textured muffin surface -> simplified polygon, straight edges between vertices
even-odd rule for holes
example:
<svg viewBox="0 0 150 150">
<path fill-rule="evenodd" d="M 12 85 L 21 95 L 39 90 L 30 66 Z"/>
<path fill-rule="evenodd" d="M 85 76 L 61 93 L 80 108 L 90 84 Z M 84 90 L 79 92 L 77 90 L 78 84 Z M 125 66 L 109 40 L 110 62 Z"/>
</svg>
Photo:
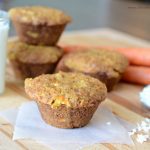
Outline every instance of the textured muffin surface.
<svg viewBox="0 0 150 150">
<path fill-rule="evenodd" d="M 79 73 L 68 73 L 60 72 L 55 74 L 49 75 L 42 75 L 33 79 L 31 78 L 25 80 L 25 89 L 27 94 L 33 99 L 45 104 L 49 104 L 52 108 L 56 108 L 62 105 L 73 108 L 84 107 L 92 105 L 96 102 L 100 102 L 105 99 L 107 91 L 105 86 L 103 83 L 96 79 L 86 75 Z"/>
<path fill-rule="evenodd" d="M 65 24 L 71 21 L 71 18 L 67 15 L 65 15 L 62 11 L 55 9 L 46 7 L 38 6 L 32 6 L 30 7 L 22 7 L 12 8 L 9 12 L 10 15 L 12 19 L 13 20 L 20 21 L 18 22 L 25 23 L 30 24 L 30 23 L 34 25 L 54 25 Z"/>
<path fill-rule="evenodd" d="M 126 58 L 124 56 L 117 52 L 105 50 L 99 50 L 93 49 L 95 50 L 88 50 L 75 52 L 68 54 L 68 55 L 64 61 L 64 65 L 73 70 L 81 72 L 89 73 L 106 72 L 109 74 L 107 75 L 113 75 L 114 77 L 116 73 L 116 75 L 119 73 L 123 73 L 128 64 L 128 62 Z"/>
<path fill-rule="evenodd" d="M 8 43 L 8 49 L 9 53 L 8 55 L 9 59 L 16 59 L 23 63 L 40 64 L 52 63 L 57 62 L 58 59 L 62 56 L 63 52 L 62 50 L 56 47 L 40 46 L 29 45 L 25 43 L 23 43 L 19 41 L 13 41 Z"/>
</svg>

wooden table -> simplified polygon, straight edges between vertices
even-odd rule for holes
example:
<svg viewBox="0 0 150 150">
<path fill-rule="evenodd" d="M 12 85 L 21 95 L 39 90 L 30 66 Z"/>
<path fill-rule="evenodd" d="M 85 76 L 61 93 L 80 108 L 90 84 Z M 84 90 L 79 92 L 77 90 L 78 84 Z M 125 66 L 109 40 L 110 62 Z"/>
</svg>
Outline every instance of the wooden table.
<svg viewBox="0 0 150 150">
<path fill-rule="evenodd" d="M 126 120 L 135 123 L 141 121 L 144 117 L 149 116 L 149 111 L 144 108 L 140 103 L 139 98 L 139 93 L 143 87 L 136 85 L 129 84 L 125 83 L 119 83 L 116 87 L 112 92 L 108 94 L 108 99 L 104 102 L 108 107 L 112 109 L 113 113 Z M 63 35 L 60 41 L 60 44 L 78 44 L 99 45 L 103 46 L 122 47 L 150 47 L 150 43 L 141 40 L 119 32 L 109 29 L 96 29 L 89 31 L 81 31 L 66 33 Z M 3 110 L 7 108 L 11 108 L 19 106 L 24 102 L 28 100 L 24 91 L 23 84 L 17 82 L 12 73 L 11 67 L 7 66 L 7 76 L 6 74 L 7 81 L 6 86 L 6 90 L 4 94 L 0 96 L 0 110 Z M 12 141 L 13 128 L 7 121 L 0 118 L 0 150 L 48 150 L 48 148 L 34 141 L 24 140 Z M 89 147 L 83 149 L 87 150 L 132 150 L 150 150 L 150 141 L 142 144 L 137 143 L 134 139 L 135 146 L 124 145 L 116 144 L 99 144 Z"/>
</svg>

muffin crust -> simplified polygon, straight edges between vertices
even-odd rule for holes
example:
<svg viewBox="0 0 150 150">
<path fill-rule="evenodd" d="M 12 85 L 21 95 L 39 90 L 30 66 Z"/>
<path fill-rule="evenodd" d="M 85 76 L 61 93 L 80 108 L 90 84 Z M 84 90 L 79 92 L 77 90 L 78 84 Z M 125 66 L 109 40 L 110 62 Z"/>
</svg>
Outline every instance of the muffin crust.
<svg viewBox="0 0 150 150">
<path fill-rule="evenodd" d="M 8 48 L 9 52 L 8 55 L 9 59 L 16 59 L 20 62 L 24 63 L 39 64 L 53 63 L 58 61 L 58 59 L 62 56 L 63 52 L 62 50 L 57 47 L 40 46 L 29 45 L 25 43 L 19 42 L 21 41 L 16 40 L 8 43 Z"/>
<path fill-rule="evenodd" d="M 30 7 L 19 7 L 13 8 L 9 11 L 10 17 L 11 15 L 12 20 L 18 21 L 22 23 L 37 25 L 46 25 L 50 26 L 54 25 L 65 24 L 71 21 L 71 18 L 67 15 L 66 15 L 61 11 L 56 9 L 40 6 L 32 6 Z"/>
<path fill-rule="evenodd" d="M 98 80 L 89 76 L 79 73 L 70 73 L 58 72 L 60 73 L 49 75 L 42 75 L 33 79 L 31 78 L 25 80 L 25 90 L 28 95 L 33 99 L 44 104 L 47 104 L 51 106 L 51 108 L 57 108 L 60 106 L 65 105 L 66 107 L 73 108 L 83 107 L 92 106 L 95 101 L 99 103 L 103 100 L 105 99 L 107 91 L 105 85 Z"/>
<path fill-rule="evenodd" d="M 127 67 L 128 63 L 127 59 L 122 55 L 118 53 L 113 51 L 103 50 L 97 50 L 96 49 L 92 50 L 82 51 L 71 53 L 68 56 L 66 60 L 65 58 L 64 64 L 69 68 L 80 71 L 80 72 L 93 73 L 99 72 L 100 70 L 103 72 L 108 72 L 108 73 L 113 75 L 114 76 L 117 74 L 115 73 L 120 73 L 124 72 L 125 68 Z"/>
</svg>

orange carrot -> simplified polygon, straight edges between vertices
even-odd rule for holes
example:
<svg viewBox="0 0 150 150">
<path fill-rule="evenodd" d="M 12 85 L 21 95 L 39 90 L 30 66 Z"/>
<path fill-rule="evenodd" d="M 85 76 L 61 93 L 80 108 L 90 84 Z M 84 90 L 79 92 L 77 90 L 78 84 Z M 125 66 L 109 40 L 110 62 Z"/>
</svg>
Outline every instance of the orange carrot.
<svg viewBox="0 0 150 150">
<path fill-rule="evenodd" d="M 150 66 L 150 48 L 117 48 L 116 50 L 126 56 L 129 60 L 131 64 L 145 66 Z"/>
<path fill-rule="evenodd" d="M 150 48 L 119 48 L 103 47 L 98 46 L 92 47 L 94 46 L 78 45 L 63 45 L 62 48 L 67 52 L 69 52 L 84 49 L 82 50 L 92 48 L 102 49 L 115 50 L 121 53 L 125 56 L 127 57 L 131 64 L 136 65 L 146 66 L 150 66 Z"/>
<path fill-rule="evenodd" d="M 82 45 L 58 45 L 62 48 L 63 48 L 66 53 L 75 51 L 80 50 L 82 50 L 92 48 L 94 47 Z"/>
<path fill-rule="evenodd" d="M 67 53 L 75 51 L 80 50 L 87 48 L 91 48 L 90 47 L 84 46 L 70 45 L 58 45 Z"/>
<path fill-rule="evenodd" d="M 145 85 L 150 84 L 150 69 L 149 67 L 135 66 L 129 66 L 125 72 L 122 79 L 125 81 L 133 83 L 142 84 L 140 85 Z"/>
</svg>

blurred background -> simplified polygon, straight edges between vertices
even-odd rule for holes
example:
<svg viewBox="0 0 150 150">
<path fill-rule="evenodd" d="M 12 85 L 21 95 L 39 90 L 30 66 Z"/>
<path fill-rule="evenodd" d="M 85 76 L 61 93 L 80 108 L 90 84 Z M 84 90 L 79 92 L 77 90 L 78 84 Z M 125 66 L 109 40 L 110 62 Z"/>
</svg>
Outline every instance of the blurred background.
<svg viewBox="0 0 150 150">
<path fill-rule="evenodd" d="M 20 6 L 41 5 L 58 8 L 63 10 L 72 16 L 73 20 L 72 24 L 68 26 L 67 30 L 79 30 L 83 29 L 100 28 L 108 27 L 119 30 L 144 39 L 149 40 L 150 40 L 150 0 L 0 0 L 0 9 L 7 10 L 8 10 L 12 7 Z M 11 30 L 10 34 L 11 36 L 16 35 L 12 27 Z"/>
</svg>

